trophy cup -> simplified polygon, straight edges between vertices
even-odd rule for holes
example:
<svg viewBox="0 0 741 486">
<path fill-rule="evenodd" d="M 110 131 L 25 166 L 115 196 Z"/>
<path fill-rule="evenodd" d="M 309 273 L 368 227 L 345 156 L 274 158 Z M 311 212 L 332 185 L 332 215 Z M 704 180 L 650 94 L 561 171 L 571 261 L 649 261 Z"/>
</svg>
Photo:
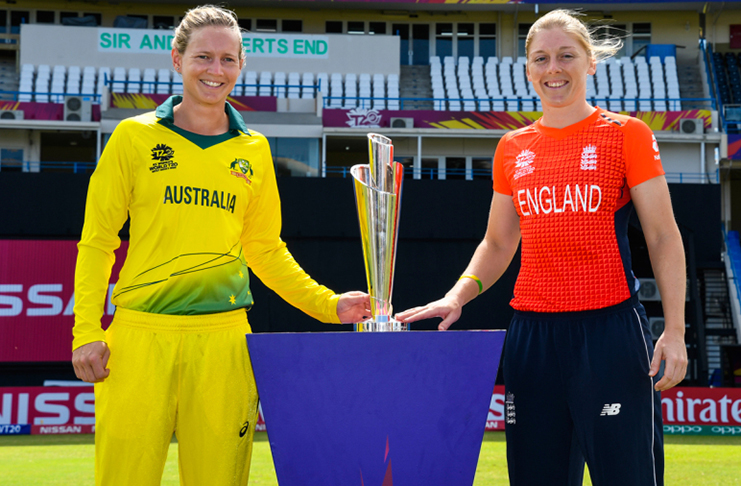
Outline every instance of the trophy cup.
<svg viewBox="0 0 741 486">
<path fill-rule="evenodd" d="M 390 139 L 381 135 L 371 133 L 367 135 L 369 144 L 369 164 L 361 164 L 351 167 L 351 173 L 354 179 L 356 202 L 359 220 L 365 266 L 371 305 L 371 317 L 367 321 L 355 324 L 355 330 L 363 332 L 401 331 L 407 330 L 407 325 L 394 319 L 391 300 L 398 233 L 398 223 L 401 205 L 401 191 L 403 179 L 403 165 L 393 161 L 393 146 Z"/>
</svg>

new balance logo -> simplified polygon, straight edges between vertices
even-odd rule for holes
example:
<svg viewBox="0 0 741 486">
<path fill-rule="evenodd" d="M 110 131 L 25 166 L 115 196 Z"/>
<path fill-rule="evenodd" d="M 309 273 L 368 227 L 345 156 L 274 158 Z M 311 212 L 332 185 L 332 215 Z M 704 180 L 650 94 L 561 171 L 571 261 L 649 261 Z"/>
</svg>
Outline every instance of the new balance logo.
<svg viewBox="0 0 741 486">
<path fill-rule="evenodd" d="M 600 415 L 601 416 L 612 416 L 616 415 L 620 413 L 621 405 L 620 403 L 616 403 L 614 404 L 605 404 Z"/>
</svg>

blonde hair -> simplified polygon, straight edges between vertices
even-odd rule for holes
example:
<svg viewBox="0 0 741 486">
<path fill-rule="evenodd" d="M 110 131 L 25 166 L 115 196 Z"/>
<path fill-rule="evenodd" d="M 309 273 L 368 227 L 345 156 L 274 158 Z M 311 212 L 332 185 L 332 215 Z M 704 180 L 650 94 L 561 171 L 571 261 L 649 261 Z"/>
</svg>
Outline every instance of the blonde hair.
<svg viewBox="0 0 741 486">
<path fill-rule="evenodd" d="M 172 42 L 172 48 L 176 49 L 181 55 L 185 52 L 193 32 L 198 29 L 209 26 L 224 27 L 233 30 L 238 33 L 240 37 L 239 46 L 239 60 L 242 61 L 245 56 L 244 49 L 241 38 L 241 30 L 238 24 L 236 14 L 232 11 L 218 6 L 210 5 L 203 5 L 187 11 L 183 19 L 175 30 Z"/>
<path fill-rule="evenodd" d="M 585 50 L 589 56 L 594 58 L 597 63 L 615 55 L 622 48 L 623 42 L 621 38 L 613 36 L 600 39 L 596 39 L 596 33 L 602 26 L 587 27 L 577 16 L 583 15 L 573 10 L 557 9 L 548 13 L 536 21 L 531 27 L 527 36 L 525 46 L 526 54 L 528 56 L 531 43 L 535 35 L 544 30 L 553 29 L 559 29 L 574 36 Z"/>
</svg>

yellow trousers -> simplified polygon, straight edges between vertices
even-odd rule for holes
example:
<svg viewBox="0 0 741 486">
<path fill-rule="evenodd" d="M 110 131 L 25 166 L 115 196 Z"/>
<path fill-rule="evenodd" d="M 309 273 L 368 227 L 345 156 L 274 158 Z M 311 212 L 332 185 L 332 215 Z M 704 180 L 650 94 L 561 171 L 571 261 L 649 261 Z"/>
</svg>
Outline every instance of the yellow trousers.
<svg viewBox="0 0 741 486">
<path fill-rule="evenodd" d="M 174 431 L 178 439 L 180 484 L 187 486 L 234 486 L 247 484 L 258 405 L 258 397 L 245 337 L 251 330 L 244 310 L 199 316 L 171 316 L 138 312 L 119 308 L 110 327 L 106 332 L 110 355 L 108 366 L 111 375 L 103 382 L 95 385 L 96 413 L 96 485 L 126 485 L 147 486 L 160 484 L 169 445 Z"/>
</svg>

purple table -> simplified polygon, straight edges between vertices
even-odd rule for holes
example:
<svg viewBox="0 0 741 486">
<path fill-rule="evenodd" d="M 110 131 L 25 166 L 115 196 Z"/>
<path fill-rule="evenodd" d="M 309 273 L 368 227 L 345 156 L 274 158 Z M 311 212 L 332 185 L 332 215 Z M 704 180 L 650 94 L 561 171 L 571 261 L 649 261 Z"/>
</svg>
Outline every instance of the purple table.
<svg viewBox="0 0 741 486">
<path fill-rule="evenodd" d="M 393 486 L 469 485 L 473 482 L 504 339 L 504 331 L 458 331 L 436 332 L 413 331 L 392 333 L 316 333 L 250 334 L 246 336 L 256 379 L 278 479 L 280 486 Z"/>
</svg>

